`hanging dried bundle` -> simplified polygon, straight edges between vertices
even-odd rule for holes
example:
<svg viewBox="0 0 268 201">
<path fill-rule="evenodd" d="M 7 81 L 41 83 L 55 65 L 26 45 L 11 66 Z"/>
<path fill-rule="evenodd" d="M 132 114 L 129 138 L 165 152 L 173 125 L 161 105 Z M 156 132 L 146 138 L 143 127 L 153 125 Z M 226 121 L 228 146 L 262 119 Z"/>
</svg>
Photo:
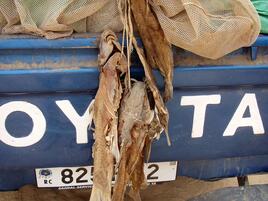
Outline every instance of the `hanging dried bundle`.
<svg viewBox="0 0 268 201">
<path fill-rule="evenodd" d="M 141 200 L 139 192 L 142 187 L 146 182 L 144 171 L 144 167 L 145 157 L 149 158 L 151 148 L 151 144 L 154 138 L 159 138 L 160 134 L 165 130 L 168 137 L 168 124 L 169 116 L 168 111 L 157 87 L 152 72 L 152 63 L 157 65 L 166 79 L 165 99 L 169 99 L 172 95 L 172 59 L 170 46 L 164 38 L 163 31 L 159 34 L 155 33 L 146 36 L 145 40 L 155 35 L 158 41 L 154 42 L 150 42 L 145 45 L 147 58 L 143 52 L 138 46 L 133 31 L 131 16 L 141 5 L 136 4 L 131 7 L 133 2 L 130 0 L 123 1 L 119 0 L 118 3 L 124 27 L 124 36 L 127 42 L 127 58 L 124 54 L 122 49 L 114 33 L 110 31 L 106 31 L 102 34 L 100 44 L 99 64 L 100 68 L 100 81 L 98 90 L 95 101 L 93 118 L 95 126 L 95 142 L 93 150 L 94 162 L 94 171 L 93 188 L 90 201 L 123 201 L 127 185 L 131 183 L 131 195 L 134 200 Z M 143 65 L 145 73 L 145 82 L 135 81 L 131 80 L 130 71 L 130 56 L 134 46 Z M 158 29 L 153 29 L 147 18 L 145 24 L 141 29 L 140 33 L 145 32 L 146 23 L 148 23 L 149 31 L 154 32 L 159 32 L 159 25 L 156 18 L 151 16 L 153 28 L 157 25 Z M 112 178 L 117 171 L 114 189 L 112 192 Z M 136 23 L 143 19 L 138 17 Z M 162 57 L 166 59 L 160 61 Z M 150 62 L 146 62 L 148 57 Z"/>
<path fill-rule="evenodd" d="M 117 137 L 118 137 L 117 129 L 118 125 L 118 111 L 122 94 L 122 85 L 120 79 L 121 74 L 127 72 L 127 67 L 126 58 L 121 53 L 116 43 L 116 37 L 112 31 L 105 31 L 102 35 L 100 45 L 99 63 L 100 71 L 100 79 L 99 88 L 95 98 L 94 110 L 94 114 L 93 118 L 95 126 L 95 142 L 93 150 L 94 164 L 95 167 L 94 172 L 94 183 L 90 200 L 93 201 L 107 201 L 111 200 L 111 185 L 114 169 L 114 158 L 119 160 L 119 153 Z"/>
<path fill-rule="evenodd" d="M 154 83 L 153 78 L 149 76 L 146 83 L 137 81 L 132 82 L 130 88 L 126 87 L 130 80 L 125 74 L 129 73 L 128 70 L 127 59 L 121 51 L 121 48 L 114 33 L 110 31 L 105 31 L 101 36 L 99 60 L 100 72 L 100 80 L 98 92 L 97 92 L 94 105 L 94 114 L 93 118 L 95 126 L 95 143 L 93 148 L 94 166 L 94 182 L 90 201 L 106 201 L 110 200 L 117 201 L 123 200 L 126 187 L 130 181 L 132 184 L 132 194 L 139 198 L 139 190 L 142 185 L 146 183 L 143 170 L 144 162 L 144 156 L 149 154 L 151 141 L 160 135 L 163 129 L 167 128 L 168 114 L 160 95 Z M 113 194 L 112 196 L 112 178 L 114 174 L 114 164 L 118 169 L 118 173 Z M 148 89 L 155 99 L 150 105 L 148 96 Z"/>
</svg>

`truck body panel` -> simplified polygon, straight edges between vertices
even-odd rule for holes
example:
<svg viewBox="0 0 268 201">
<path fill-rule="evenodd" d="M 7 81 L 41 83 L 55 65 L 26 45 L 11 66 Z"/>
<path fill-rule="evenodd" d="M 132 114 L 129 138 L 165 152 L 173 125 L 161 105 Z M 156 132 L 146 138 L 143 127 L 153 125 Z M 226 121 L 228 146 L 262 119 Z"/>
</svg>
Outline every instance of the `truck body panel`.
<svg viewBox="0 0 268 201">
<path fill-rule="evenodd" d="M 78 123 L 72 121 L 68 114 L 74 114 L 82 117 L 87 114 L 87 109 L 94 97 L 98 87 L 97 46 L 98 36 L 85 35 L 50 41 L 44 39 L 28 37 L 0 37 L 0 111 L 1 115 L 0 122 L 0 190 L 16 189 L 26 184 L 36 184 L 34 168 L 80 166 L 92 164 L 92 146 L 94 142 L 91 130 L 84 126 L 84 131 L 80 132 Z M 174 98 L 167 104 L 170 114 L 169 132 L 173 146 L 168 147 L 164 134 L 159 140 L 154 142 L 150 161 L 158 162 L 165 161 L 178 161 L 178 176 L 188 176 L 200 179 L 213 179 L 234 176 L 238 176 L 268 171 L 268 122 L 268 65 L 267 36 L 260 36 L 256 43 L 251 47 L 238 50 L 231 54 L 226 56 L 226 60 L 234 60 L 234 64 L 224 65 L 223 61 L 211 61 L 201 66 L 191 65 L 184 65 L 185 59 L 180 63 L 180 55 L 191 58 L 196 56 L 184 51 L 174 48 L 174 55 L 177 61 L 174 73 Z M 144 75 L 143 70 L 134 54 L 132 74 L 135 78 L 142 80 Z M 163 81 L 159 72 L 154 70 L 159 88 L 163 89 Z M 240 64 L 236 59 L 245 58 Z"/>
</svg>

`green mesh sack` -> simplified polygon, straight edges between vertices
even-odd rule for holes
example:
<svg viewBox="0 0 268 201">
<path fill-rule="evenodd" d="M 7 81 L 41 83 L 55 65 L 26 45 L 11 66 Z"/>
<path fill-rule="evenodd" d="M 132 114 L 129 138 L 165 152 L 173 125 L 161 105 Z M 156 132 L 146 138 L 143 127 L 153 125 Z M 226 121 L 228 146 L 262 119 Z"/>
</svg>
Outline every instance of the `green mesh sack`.
<svg viewBox="0 0 268 201">
<path fill-rule="evenodd" d="M 259 14 L 261 22 L 261 33 L 268 34 L 268 0 L 251 0 L 256 9 Z"/>
</svg>

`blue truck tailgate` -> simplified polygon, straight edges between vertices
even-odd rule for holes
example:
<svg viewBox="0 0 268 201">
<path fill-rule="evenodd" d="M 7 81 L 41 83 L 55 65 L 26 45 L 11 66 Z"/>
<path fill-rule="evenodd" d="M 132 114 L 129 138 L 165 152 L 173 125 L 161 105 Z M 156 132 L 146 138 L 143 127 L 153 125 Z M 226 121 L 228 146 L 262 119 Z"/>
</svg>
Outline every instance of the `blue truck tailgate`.
<svg viewBox="0 0 268 201">
<path fill-rule="evenodd" d="M 88 108 L 98 88 L 98 79 L 99 73 L 97 65 L 98 43 L 98 36 L 84 34 L 56 40 L 48 40 L 24 36 L 0 36 L 0 43 L 0 180 L 0 190 L 16 189 L 26 184 L 36 184 L 35 168 L 60 167 L 70 167 L 92 165 L 92 146 L 94 142 L 92 132 L 88 126 Z M 268 170 L 268 36 L 260 36 L 254 45 L 248 48 L 243 48 L 217 61 L 207 60 L 174 47 L 174 55 L 176 66 L 174 72 L 174 98 L 167 104 L 170 114 L 169 133 L 171 138 L 172 146 L 167 146 L 165 136 L 154 142 L 151 158 L 151 162 L 178 161 L 177 175 L 186 176 L 202 179 L 212 179 L 233 176 L 239 176 Z M 138 61 L 134 58 L 132 73 L 138 79 L 143 79 L 143 71 Z M 159 71 L 154 71 L 159 87 L 163 89 L 163 83 Z"/>
</svg>

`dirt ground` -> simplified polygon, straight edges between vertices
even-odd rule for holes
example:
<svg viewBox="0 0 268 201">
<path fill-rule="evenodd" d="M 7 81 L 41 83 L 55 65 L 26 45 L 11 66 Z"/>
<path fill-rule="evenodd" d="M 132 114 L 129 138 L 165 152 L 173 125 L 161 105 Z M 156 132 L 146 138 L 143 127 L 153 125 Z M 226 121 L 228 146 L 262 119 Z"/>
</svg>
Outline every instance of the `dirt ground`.
<svg viewBox="0 0 268 201">
<path fill-rule="evenodd" d="M 202 194 L 208 192 L 227 187 L 234 187 L 238 186 L 237 179 L 233 178 L 212 182 L 205 182 L 183 177 L 179 177 L 176 181 L 168 182 L 155 185 L 148 186 L 145 190 L 142 191 L 141 196 L 143 201 L 185 201 Z M 90 196 L 90 189 L 76 190 L 68 190 L 46 189 L 38 189 L 33 186 L 25 186 L 18 191 L 8 192 L 0 192 L 0 201 L 88 201 Z M 126 196 L 126 201 L 131 201 L 131 199 Z"/>
</svg>

